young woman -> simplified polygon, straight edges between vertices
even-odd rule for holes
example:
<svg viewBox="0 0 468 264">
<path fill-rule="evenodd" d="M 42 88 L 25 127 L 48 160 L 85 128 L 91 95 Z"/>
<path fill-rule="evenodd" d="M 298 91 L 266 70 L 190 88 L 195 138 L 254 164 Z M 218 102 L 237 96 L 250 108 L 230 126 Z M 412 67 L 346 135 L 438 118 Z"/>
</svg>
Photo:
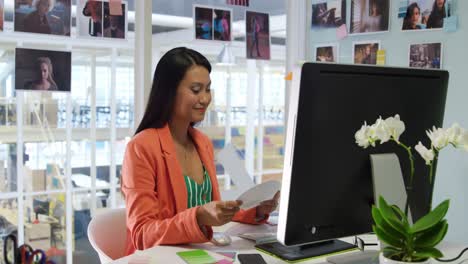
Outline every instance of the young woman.
<svg viewBox="0 0 468 264">
<path fill-rule="evenodd" d="M 36 76 L 37 74 L 36 80 L 26 83 L 25 89 L 32 90 L 44 90 L 53 91 L 58 90 L 57 84 L 55 82 L 53 78 L 53 66 L 51 60 L 47 57 L 38 57 L 36 60 Z"/>
<path fill-rule="evenodd" d="M 446 0 L 435 0 L 433 6 L 432 10 L 429 16 L 427 23 L 427 28 L 441 28 L 443 27 L 444 19 L 445 18 L 447 14 L 446 13 L 445 4 Z"/>
<path fill-rule="evenodd" d="M 264 223 L 270 214 L 277 206 L 279 193 L 275 194 L 271 200 L 265 201 L 257 207 L 245 211 L 239 209 L 241 201 L 220 201 L 220 194 L 215 169 L 213 147 L 210 140 L 192 125 L 203 120 L 207 108 L 211 100 L 211 83 L 210 76 L 211 66 L 205 57 L 196 51 L 185 48 L 176 48 L 163 55 L 155 70 L 152 88 L 145 113 L 133 139 L 128 143 L 124 159 L 122 174 L 122 192 L 125 198 L 127 211 L 127 253 L 131 254 L 137 249 L 141 250 L 162 244 L 202 243 L 212 239 L 212 226 L 221 226 L 233 220 L 253 224 Z"/>
<path fill-rule="evenodd" d="M 417 3 L 412 3 L 412 4 L 408 6 L 405 18 L 404 18 L 402 30 L 418 30 L 423 28 L 417 23 L 419 23 L 420 15 L 420 9 Z"/>
</svg>

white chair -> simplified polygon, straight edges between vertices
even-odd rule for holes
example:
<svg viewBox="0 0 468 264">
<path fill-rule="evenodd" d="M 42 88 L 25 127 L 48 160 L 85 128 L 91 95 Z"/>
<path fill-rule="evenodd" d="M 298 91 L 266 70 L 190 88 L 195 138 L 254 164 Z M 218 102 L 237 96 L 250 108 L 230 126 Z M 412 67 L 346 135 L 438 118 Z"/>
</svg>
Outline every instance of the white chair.
<svg viewBox="0 0 468 264">
<path fill-rule="evenodd" d="M 98 253 L 101 263 L 108 263 L 114 260 L 125 256 L 126 240 L 127 235 L 126 232 L 126 212 L 125 208 L 120 208 L 118 209 L 110 209 L 93 217 L 89 224 L 87 233 L 90 242 L 95 251 Z"/>
</svg>

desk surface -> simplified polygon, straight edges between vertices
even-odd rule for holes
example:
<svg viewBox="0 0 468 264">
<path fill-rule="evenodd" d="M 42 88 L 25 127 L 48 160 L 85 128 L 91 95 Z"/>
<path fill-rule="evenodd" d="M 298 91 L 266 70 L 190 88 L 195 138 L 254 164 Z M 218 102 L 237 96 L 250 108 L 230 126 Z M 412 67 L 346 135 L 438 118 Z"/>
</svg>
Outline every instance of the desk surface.
<svg viewBox="0 0 468 264">
<path fill-rule="evenodd" d="M 191 244 L 180 247 L 176 247 L 158 246 L 142 251 L 147 256 L 151 256 L 159 263 L 175 263 L 186 264 L 183 260 L 178 257 L 175 253 L 182 250 L 193 249 L 201 249 L 208 250 L 211 254 L 214 252 L 237 252 L 237 254 L 260 253 L 267 263 L 276 264 L 283 264 L 287 262 L 256 250 L 254 247 L 254 242 L 237 237 L 236 235 L 243 233 L 264 232 L 276 232 L 276 227 L 267 225 L 255 226 L 236 223 L 230 223 L 222 227 L 215 228 L 215 232 L 224 232 L 230 235 L 232 239 L 232 243 L 230 245 L 222 247 L 216 246 L 211 243 L 197 244 Z M 464 247 L 449 243 L 442 243 L 440 248 L 448 258 L 450 258 L 458 254 Z M 300 262 L 302 264 L 329 264 L 324 257 Z M 114 264 L 127 264 L 135 255 L 131 255 L 112 262 Z M 376 240 L 375 236 L 369 236 L 364 239 L 367 242 L 372 239 Z M 344 241 L 351 242 L 352 238 L 345 238 Z M 462 257 L 456 264 L 467 257 Z M 342 253 L 345 254 L 353 254 L 352 252 L 350 253 Z M 236 263 L 241 263 L 236 259 Z M 435 261 L 432 263 L 440 263 Z"/>
</svg>

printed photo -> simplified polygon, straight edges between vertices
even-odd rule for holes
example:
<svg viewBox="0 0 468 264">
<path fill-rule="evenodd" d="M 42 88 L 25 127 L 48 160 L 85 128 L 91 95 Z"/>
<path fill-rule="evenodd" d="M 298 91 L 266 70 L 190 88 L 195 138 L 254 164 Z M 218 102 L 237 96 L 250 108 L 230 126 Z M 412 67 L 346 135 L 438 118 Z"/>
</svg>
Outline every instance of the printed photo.
<svg viewBox="0 0 468 264">
<path fill-rule="evenodd" d="M 213 11 L 213 22 L 214 40 L 225 41 L 231 41 L 231 11 L 229 10 L 215 9 Z"/>
<path fill-rule="evenodd" d="M 351 17 L 350 34 L 363 33 L 368 33 L 377 32 L 388 31 L 389 27 L 389 9 L 390 0 L 351 0 Z"/>
<path fill-rule="evenodd" d="M 81 37 L 103 37 L 103 1 L 86 0 L 88 1 L 77 1 L 77 13 L 76 11 L 77 19 L 77 35 Z"/>
<path fill-rule="evenodd" d="M 65 52 L 44 50 L 26 49 L 17 48 L 15 58 L 15 71 L 16 75 L 15 80 L 15 88 L 19 90 L 55 91 L 71 92 L 71 52 Z"/>
<path fill-rule="evenodd" d="M 4 0 L 0 0 L 0 32 L 3 31 L 4 25 Z"/>
<path fill-rule="evenodd" d="M 124 39 L 126 35 L 126 7 L 125 3 L 122 3 L 122 15 L 114 15 L 110 14 L 109 2 L 104 2 L 103 23 L 103 36 L 109 38 L 117 38 Z"/>
<path fill-rule="evenodd" d="M 249 5 L 249 0 L 226 0 L 226 4 L 231 5 L 244 6 L 248 7 Z"/>
<path fill-rule="evenodd" d="M 373 42 L 360 43 L 356 43 L 354 44 L 353 53 L 354 63 L 357 64 L 377 65 L 377 52 L 380 48 L 380 44 L 377 40 Z"/>
<path fill-rule="evenodd" d="M 316 62 L 322 62 L 337 63 L 338 61 L 338 45 L 334 44 L 336 45 L 330 45 L 316 46 L 315 50 L 315 54 Z"/>
<path fill-rule="evenodd" d="M 253 59 L 270 60 L 270 43 L 269 20 L 269 15 L 265 13 L 261 13 L 248 11 L 246 13 L 246 36 L 247 34 L 246 43 L 246 57 L 249 59 Z"/>
<path fill-rule="evenodd" d="M 439 29 L 443 28 L 444 18 L 449 17 L 451 12 L 450 7 L 451 7 L 450 0 L 410 0 L 406 9 L 406 12 L 403 19 L 402 30 L 412 30 L 435 29 Z"/>
<path fill-rule="evenodd" d="M 312 29 L 329 28 L 336 28 L 346 23 L 346 0 L 330 0 L 320 3 L 312 4 L 312 14 L 311 23 Z"/>
<path fill-rule="evenodd" d="M 410 45 L 409 60 L 409 67 L 419 68 L 440 69 L 442 61 L 442 43 L 428 43 L 426 44 L 414 44 Z"/>
<path fill-rule="evenodd" d="M 208 40 L 213 40 L 213 9 L 211 8 L 202 7 L 198 6 L 195 6 L 194 14 L 195 16 L 194 22 L 195 24 L 195 38 L 197 39 Z"/>
<path fill-rule="evenodd" d="M 14 25 L 14 31 L 21 32 L 48 34 L 70 36 L 71 14 L 71 0 L 15 0 Z"/>
</svg>

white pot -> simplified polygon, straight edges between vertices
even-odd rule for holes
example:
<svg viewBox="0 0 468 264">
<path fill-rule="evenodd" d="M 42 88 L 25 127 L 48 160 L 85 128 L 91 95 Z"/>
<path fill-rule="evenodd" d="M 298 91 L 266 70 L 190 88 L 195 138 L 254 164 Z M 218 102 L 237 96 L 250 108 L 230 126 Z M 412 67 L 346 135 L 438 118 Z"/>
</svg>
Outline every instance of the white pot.
<svg viewBox="0 0 468 264">
<path fill-rule="evenodd" d="M 380 253 L 379 256 L 379 263 L 382 264 L 430 264 L 432 259 L 429 258 L 428 260 L 421 262 L 409 262 L 397 261 L 389 259 L 383 256 L 383 253 Z"/>
</svg>

